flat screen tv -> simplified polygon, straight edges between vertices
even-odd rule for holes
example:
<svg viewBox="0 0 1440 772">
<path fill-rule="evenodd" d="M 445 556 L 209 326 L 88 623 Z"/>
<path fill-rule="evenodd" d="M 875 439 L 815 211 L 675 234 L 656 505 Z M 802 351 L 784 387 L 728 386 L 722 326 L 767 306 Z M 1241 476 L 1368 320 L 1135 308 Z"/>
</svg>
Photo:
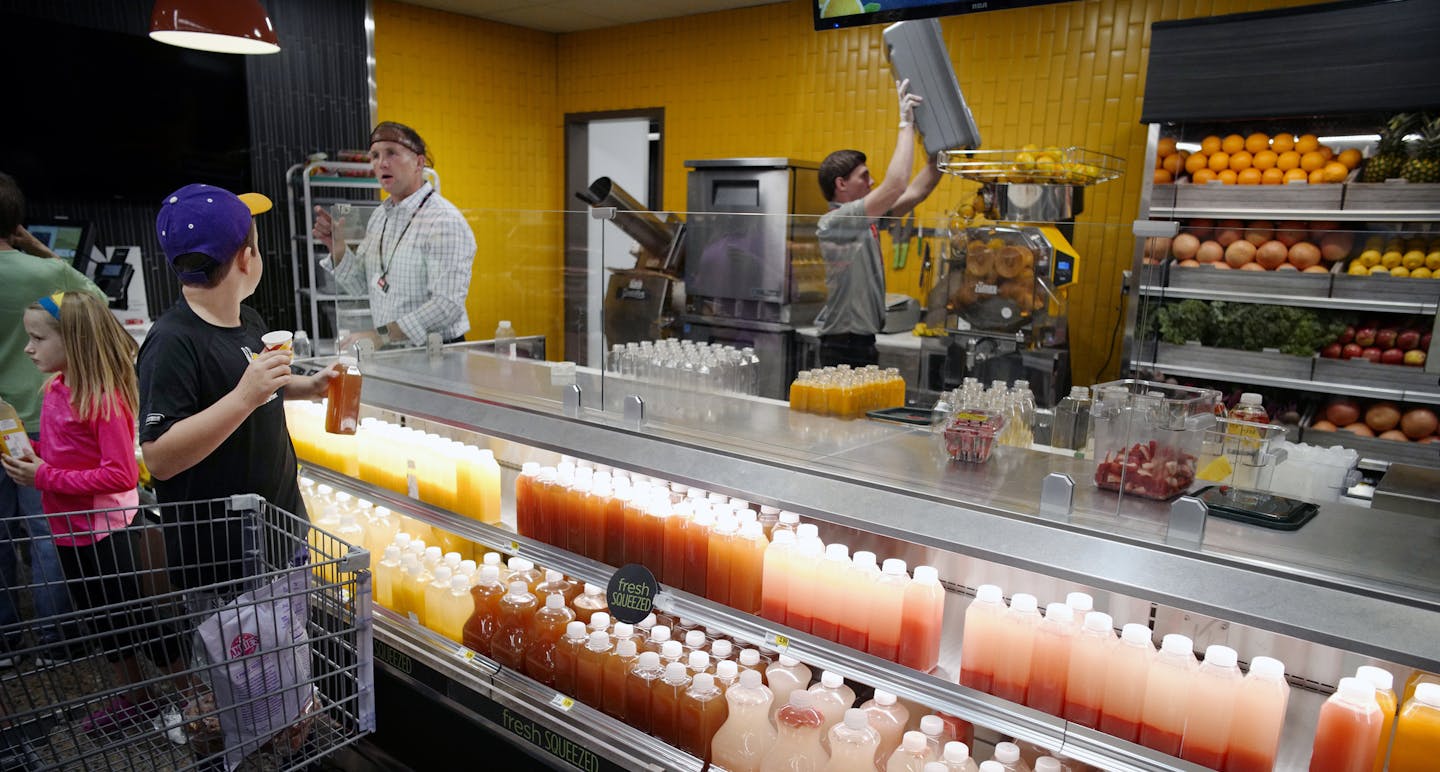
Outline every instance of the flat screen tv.
<svg viewBox="0 0 1440 772">
<path fill-rule="evenodd" d="M 15 176 L 28 199 L 49 201 L 122 200 L 153 204 L 167 193 L 189 182 L 205 182 L 236 190 L 250 189 L 250 152 L 245 57 L 188 50 L 156 42 L 147 37 L 47 21 L 12 13 L 0 13 L 0 29 L 6 30 L 5 53 L 12 65 L 0 69 L 0 89 L 10 105 L 0 146 L 0 170 Z"/>
<path fill-rule="evenodd" d="M 832 29 L 925 18 L 991 11 L 1062 2 L 1070 0 L 815 0 L 813 11 L 814 26 L 816 30 Z"/>
</svg>

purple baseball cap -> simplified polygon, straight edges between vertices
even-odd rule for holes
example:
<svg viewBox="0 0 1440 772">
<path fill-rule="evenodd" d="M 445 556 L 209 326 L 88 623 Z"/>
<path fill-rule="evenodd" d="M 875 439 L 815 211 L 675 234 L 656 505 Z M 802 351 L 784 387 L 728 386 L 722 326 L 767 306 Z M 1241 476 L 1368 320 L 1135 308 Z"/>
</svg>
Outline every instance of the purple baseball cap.
<svg viewBox="0 0 1440 772">
<path fill-rule="evenodd" d="M 156 220 L 156 229 L 162 249 L 181 280 L 187 282 L 202 282 L 207 278 L 208 266 L 191 270 L 180 270 L 173 262 L 182 255 L 197 253 L 205 255 L 216 265 L 228 263 L 248 239 L 253 216 L 269 211 L 273 205 L 269 198 L 259 193 L 234 194 L 219 187 L 203 184 L 190 184 L 165 197 Z"/>
</svg>

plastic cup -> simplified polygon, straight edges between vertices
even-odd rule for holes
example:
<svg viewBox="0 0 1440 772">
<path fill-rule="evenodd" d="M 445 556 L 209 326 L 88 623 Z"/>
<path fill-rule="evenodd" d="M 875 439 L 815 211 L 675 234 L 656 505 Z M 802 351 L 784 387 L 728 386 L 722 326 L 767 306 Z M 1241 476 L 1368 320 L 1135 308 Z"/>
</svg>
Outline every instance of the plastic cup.
<svg viewBox="0 0 1440 772">
<path fill-rule="evenodd" d="M 280 330 L 267 333 L 261 337 L 265 352 L 277 350 L 293 351 L 293 332 Z"/>
</svg>

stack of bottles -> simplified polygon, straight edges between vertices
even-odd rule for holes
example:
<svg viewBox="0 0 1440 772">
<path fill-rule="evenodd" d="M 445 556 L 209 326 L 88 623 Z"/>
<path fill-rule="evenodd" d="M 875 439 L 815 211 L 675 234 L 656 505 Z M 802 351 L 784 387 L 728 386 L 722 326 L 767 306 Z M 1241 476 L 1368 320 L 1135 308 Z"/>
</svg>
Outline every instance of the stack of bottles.
<svg viewBox="0 0 1440 772">
<path fill-rule="evenodd" d="M 906 383 L 897 368 L 881 369 L 873 364 L 854 370 L 848 365 L 801 371 L 789 387 L 790 410 L 846 418 L 863 417 L 868 411 L 905 406 Z"/>
<path fill-rule="evenodd" d="M 380 556 L 402 531 L 407 534 L 406 538 L 428 539 L 446 551 L 454 551 L 468 557 L 485 553 L 483 548 L 471 548 L 471 543 L 408 517 L 402 516 L 359 496 L 336 490 L 329 486 L 302 475 L 299 487 L 313 526 L 308 537 L 310 548 L 327 561 L 337 558 L 334 542 L 327 541 L 326 534 L 338 537 L 348 543 L 363 547 L 374 556 Z M 317 566 L 317 571 L 326 579 L 334 580 L 334 564 Z M 448 538 L 437 538 L 437 534 Z"/>
<path fill-rule="evenodd" d="M 823 544 L 813 523 L 800 524 L 792 528 L 783 523 L 775 527 L 771 541 L 764 554 L 760 615 L 773 621 L 925 672 L 934 669 L 938 662 L 945 593 L 934 567 L 918 566 L 911 577 L 903 560 L 887 559 L 879 563 L 874 552 L 858 551 L 852 556 L 846 544 Z"/>
<path fill-rule="evenodd" d="M 757 394 L 760 360 L 752 347 L 738 349 L 732 346 L 687 340 L 662 339 L 613 345 L 606 358 L 606 372 L 681 390 L 716 393 Z"/>
<path fill-rule="evenodd" d="M 1003 381 L 995 380 L 987 390 L 976 378 L 966 377 L 959 388 L 941 395 L 935 406 L 935 420 L 938 426 L 948 426 L 956 415 L 968 412 L 994 412 L 1003 418 L 999 436 L 994 439 L 1003 445 L 1028 448 L 1034 443 L 1033 427 L 1035 421 L 1036 401 L 1028 380 L 1020 379 L 1015 381 L 1013 387 L 1007 387 Z"/>
<path fill-rule="evenodd" d="M 294 400 L 284 403 L 292 439 L 298 458 L 491 525 L 501 522 L 500 468 L 492 451 L 369 417 L 362 420 L 356 435 L 329 434 L 324 431 L 325 403 Z"/>
<path fill-rule="evenodd" d="M 518 533 L 614 566 L 637 563 L 650 568 L 660 582 L 753 614 L 761 605 L 761 572 L 770 529 L 781 519 L 778 508 L 752 509 L 749 502 L 615 469 L 564 460 L 554 468 L 525 463 L 516 484 L 516 520 Z"/>
</svg>

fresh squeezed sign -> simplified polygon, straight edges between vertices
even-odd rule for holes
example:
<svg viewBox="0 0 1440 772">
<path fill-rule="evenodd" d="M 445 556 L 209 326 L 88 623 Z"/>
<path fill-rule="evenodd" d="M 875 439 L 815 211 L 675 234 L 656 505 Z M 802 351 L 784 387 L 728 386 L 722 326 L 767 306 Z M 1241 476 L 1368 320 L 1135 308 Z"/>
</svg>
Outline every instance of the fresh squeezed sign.
<svg viewBox="0 0 1440 772">
<path fill-rule="evenodd" d="M 652 572 L 643 565 L 631 563 L 622 567 L 613 575 L 607 586 L 607 600 L 609 612 L 614 620 L 630 624 L 638 623 L 651 613 L 659 586 Z"/>
</svg>

